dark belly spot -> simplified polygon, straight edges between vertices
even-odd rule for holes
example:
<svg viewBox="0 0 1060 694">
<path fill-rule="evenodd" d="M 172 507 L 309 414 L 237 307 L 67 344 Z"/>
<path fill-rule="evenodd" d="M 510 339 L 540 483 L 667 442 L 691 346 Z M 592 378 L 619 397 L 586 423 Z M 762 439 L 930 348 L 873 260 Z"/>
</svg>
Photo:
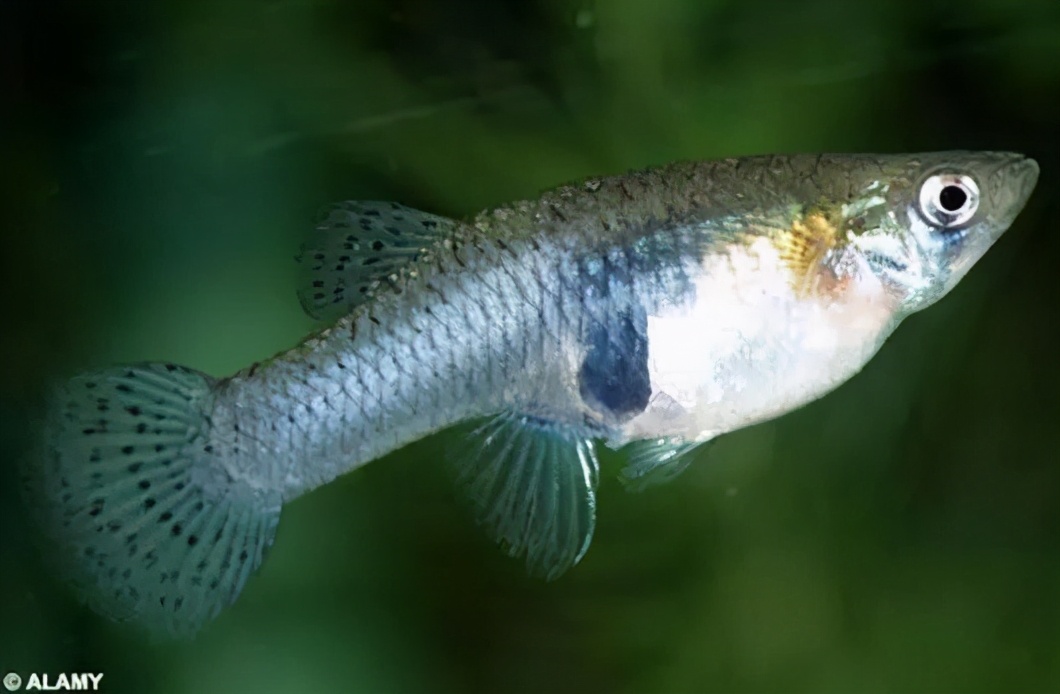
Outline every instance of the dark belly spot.
<svg viewBox="0 0 1060 694">
<path fill-rule="evenodd" d="M 628 311 L 593 326 L 587 333 L 588 351 L 579 372 L 580 392 L 583 399 L 594 410 L 622 421 L 628 420 L 646 409 L 651 393 L 648 369 L 648 349 L 645 318 Z"/>
</svg>

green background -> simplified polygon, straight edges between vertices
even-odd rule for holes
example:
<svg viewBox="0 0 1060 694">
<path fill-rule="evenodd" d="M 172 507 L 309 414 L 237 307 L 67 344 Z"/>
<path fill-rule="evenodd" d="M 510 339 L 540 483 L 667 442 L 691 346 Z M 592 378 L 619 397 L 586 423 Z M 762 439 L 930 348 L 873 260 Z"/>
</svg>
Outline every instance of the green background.
<svg viewBox="0 0 1060 694">
<path fill-rule="evenodd" d="M 913 2 L 602 0 L 340 2 L 336 0 L 7 2 L 0 15 L 3 326 L 0 341 L 0 672 L 105 672 L 103 691 L 136 693 L 301 692 L 1060 692 L 1060 425 L 1057 312 L 1060 276 L 1060 2 Z M 15 470 L 46 383 L 78 369 L 127 361 L 165 359 L 223 375 L 290 346 L 313 327 L 296 305 L 294 261 L 300 232 L 322 204 L 347 198 L 390 199 L 457 217 L 576 178 L 683 159 L 785 151 L 918 151 L 950 148 L 1010 148 L 1036 157 L 1043 168 L 1038 190 L 1014 227 L 945 301 L 907 321 L 864 372 L 833 394 L 780 420 L 727 436 L 674 484 L 632 496 L 613 479 L 621 458 L 605 454 L 596 539 L 583 563 L 557 583 L 537 583 L 490 545 L 469 520 L 437 459 L 438 438 L 406 448 L 291 504 L 284 512 L 275 548 L 238 603 L 191 643 L 154 643 L 81 609 L 42 567 L 18 497 Z"/>
</svg>

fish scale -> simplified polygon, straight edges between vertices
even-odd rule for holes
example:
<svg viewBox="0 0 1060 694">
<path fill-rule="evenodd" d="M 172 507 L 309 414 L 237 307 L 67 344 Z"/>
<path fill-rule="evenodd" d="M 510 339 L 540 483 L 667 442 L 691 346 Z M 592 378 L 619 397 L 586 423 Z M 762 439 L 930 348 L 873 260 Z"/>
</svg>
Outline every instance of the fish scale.
<svg viewBox="0 0 1060 694">
<path fill-rule="evenodd" d="M 231 402 L 251 428 L 243 428 L 239 433 L 255 440 L 274 438 L 272 427 L 294 426 L 313 433 L 299 437 L 303 450 L 296 456 L 278 446 L 267 452 L 245 446 L 245 460 L 232 461 L 239 468 L 273 469 L 283 479 L 300 481 L 284 493 L 289 499 L 393 448 L 470 417 L 484 415 L 503 406 L 500 388 L 489 387 L 520 372 L 525 365 L 514 363 L 516 354 L 504 348 L 505 343 L 533 343 L 533 338 L 505 335 L 496 329 L 503 324 L 486 320 L 490 313 L 482 298 L 489 290 L 478 288 L 501 272 L 493 265 L 488 279 L 469 274 L 456 275 L 461 278 L 473 278 L 471 290 L 450 281 L 443 285 L 451 309 L 448 322 L 439 321 L 419 332 L 406 329 L 410 304 L 414 306 L 423 294 L 407 287 L 389 303 L 378 302 L 347 318 L 267 366 L 232 380 L 228 385 Z M 322 404 L 318 382 L 324 380 L 324 365 L 338 361 L 346 366 L 338 380 L 344 393 L 357 394 L 329 407 Z M 422 277 L 414 282 L 446 281 L 455 263 L 432 270 L 421 268 Z M 460 340 L 452 339 L 449 326 L 458 321 Z M 522 272 L 524 283 L 541 282 L 535 274 Z M 431 344 L 447 344 L 447 353 L 439 353 Z M 443 363 L 452 365 L 436 377 L 437 365 Z M 542 329 L 538 322 L 525 317 L 521 322 Z M 320 461 L 320 468 L 304 464 L 305 460 Z M 473 268 L 487 261 L 463 262 Z M 343 443 L 349 441 L 357 442 L 352 449 Z M 355 323 L 357 338 L 350 338 Z M 316 364 L 310 372 L 305 365 Z"/>
<path fill-rule="evenodd" d="M 41 521 L 62 571 L 94 610 L 178 637 L 192 635 L 234 600 L 271 545 L 283 504 L 413 441 L 455 425 L 469 425 L 447 456 L 479 522 L 510 555 L 521 557 L 532 574 L 555 580 L 584 557 L 594 534 L 600 445 L 624 449 L 623 481 L 632 490 L 674 479 L 716 437 L 801 407 L 857 374 L 904 318 L 944 297 L 1011 224 L 1036 185 L 1038 165 L 1017 153 L 945 152 L 913 155 L 780 155 L 682 163 L 562 186 L 532 200 L 499 206 L 462 223 L 386 201 L 347 201 L 327 207 L 307 234 L 300 255 L 299 299 L 307 312 L 328 324 L 292 349 L 221 380 L 168 363 L 113 367 L 72 378 L 55 396 L 41 464 L 30 476 Z"/>
</svg>

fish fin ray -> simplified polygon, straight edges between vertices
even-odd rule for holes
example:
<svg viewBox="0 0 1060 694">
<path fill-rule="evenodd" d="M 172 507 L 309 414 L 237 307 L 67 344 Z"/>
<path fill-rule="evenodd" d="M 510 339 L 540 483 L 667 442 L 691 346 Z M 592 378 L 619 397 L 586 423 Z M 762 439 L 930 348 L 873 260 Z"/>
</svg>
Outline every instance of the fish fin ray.
<svg viewBox="0 0 1060 694">
<path fill-rule="evenodd" d="M 628 464 L 621 470 L 619 478 L 627 491 L 637 492 L 672 481 L 686 469 L 695 457 L 692 453 L 695 450 L 702 450 L 712 442 L 686 442 L 665 438 L 635 441 L 623 447 L 622 451 L 628 454 Z"/>
<path fill-rule="evenodd" d="M 300 265 L 299 300 L 306 313 L 321 320 L 334 320 L 344 315 L 371 297 L 378 287 L 388 285 L 394 277 L 440 239 L 452 233 L 457 223 L 450 219 L 420 211 L 397 203 L 378 201 L 344 201 L 327 206 L 317 214 L 317 223 L 307 236 L 296 259 Z"/>
<path fill-rule="evenodd" d="M 492 418 L 472 431 L 465 445 L 450 455 L 457 468 L 458 483 L 470 501 L 478 521 L 511 557 L 523 556 L 531 575 L 554 580 L 580 561 L 589 547 L 594 529 L 598 466 L 594 442 L 580 431 L 537 417 L 515 413 L 504 413 Z"/>
<path fill-rule="evenodd" d="M 214 379 L 198 372 L 169 364 L 145 364 L 101 370 L 76 376 L 57 389 L 45 428 L 41 455 L 27 471 L 29 502 L 44 535 L 46 556 L 93 610 L 118 621 L 129 622 L 158 636 L 190 637 L 237 597 L 273 539 L 281 508 L 280 496 L 231 479 L 205 449 L 209 436 Z"/>
</svg>

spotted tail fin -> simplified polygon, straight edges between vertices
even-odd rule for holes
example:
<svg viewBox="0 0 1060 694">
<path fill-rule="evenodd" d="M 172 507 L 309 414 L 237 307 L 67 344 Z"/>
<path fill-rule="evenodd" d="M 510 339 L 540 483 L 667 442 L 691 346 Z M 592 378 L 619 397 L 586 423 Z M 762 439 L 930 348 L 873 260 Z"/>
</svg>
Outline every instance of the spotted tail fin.
<svg viewBox="0 0 1060 694">
<path fill-rule="evenodd" d="M 165 363 L 106 369 L 75 377 L 57 391 L 45 429 L 43 459 L 29 477 L 31 497 L 48 541 L 48 554 L 94 610 L 117 620 L 132 622 L 152 632 L 189 637 L 234 601 L 272 543 L 280 509 L 279 496 L 232 479 L 218 462 L 211 445 L 210 416 L 214 402 L 214 380 L 199 372 Z"/>
</svg>

